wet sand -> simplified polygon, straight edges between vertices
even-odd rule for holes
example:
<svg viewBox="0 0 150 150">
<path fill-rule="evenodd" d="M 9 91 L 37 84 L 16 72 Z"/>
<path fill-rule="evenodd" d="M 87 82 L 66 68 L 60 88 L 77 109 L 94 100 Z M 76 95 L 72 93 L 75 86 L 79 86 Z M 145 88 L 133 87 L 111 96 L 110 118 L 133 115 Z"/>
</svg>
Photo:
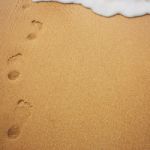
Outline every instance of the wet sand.
<svg viewBox="0 0 150 150">
<path fill-rule="evenodd" d="M 33 3 L 29 0 L 9 0 L 5 1 L 0 1 L 0 150 L 102 150 L 150 150 L 150 59 L 150 16 L 139 17 L 131 19 L 123 17 L 119 15 L 109 18 L 102 17 L 95 14 L 89 10 L 78 5 L 53 3 Z"/>
</svg>

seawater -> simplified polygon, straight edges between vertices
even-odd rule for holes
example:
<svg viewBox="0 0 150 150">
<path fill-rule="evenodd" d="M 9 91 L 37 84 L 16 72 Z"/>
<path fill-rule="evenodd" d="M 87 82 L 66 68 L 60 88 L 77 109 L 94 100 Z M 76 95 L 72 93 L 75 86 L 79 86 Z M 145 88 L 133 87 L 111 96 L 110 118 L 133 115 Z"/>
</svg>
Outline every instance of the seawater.
<svg viewBox="0 0 150 150">
<path fill-rule="evenodd" d="M 150 14 L 150 0 L 32 0 L 33 2 L 52 1 L 50 2 L 55 1 L 63 3 L 73 3 L 80 4 L 88 8 L 93 9 L 91 10 L 97 14 L 102 15 L 108 17 L 118 14 L 121 14 L 127 17 L 132 17 L 141 16 L 146 14 Z"/>
</svg>

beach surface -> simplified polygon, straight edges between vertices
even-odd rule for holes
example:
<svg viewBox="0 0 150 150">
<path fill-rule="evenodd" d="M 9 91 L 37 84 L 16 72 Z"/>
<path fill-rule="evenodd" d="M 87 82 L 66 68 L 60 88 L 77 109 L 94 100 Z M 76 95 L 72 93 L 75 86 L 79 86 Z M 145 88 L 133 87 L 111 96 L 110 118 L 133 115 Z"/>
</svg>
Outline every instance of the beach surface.
<svg viewBox="0 0 150 150">
<path fill-rule="evenodd" d="M 45 3 L 32 3 L 31 0 L 1 0 L 0 3 L 0 150 L 150 150 L 150 15 L 133 18 L 127 18 L 120 15 L 108 18 L 103 17 L 95 14 L 90 10 L 78 5 L 73 4 Z"/>
</svg>

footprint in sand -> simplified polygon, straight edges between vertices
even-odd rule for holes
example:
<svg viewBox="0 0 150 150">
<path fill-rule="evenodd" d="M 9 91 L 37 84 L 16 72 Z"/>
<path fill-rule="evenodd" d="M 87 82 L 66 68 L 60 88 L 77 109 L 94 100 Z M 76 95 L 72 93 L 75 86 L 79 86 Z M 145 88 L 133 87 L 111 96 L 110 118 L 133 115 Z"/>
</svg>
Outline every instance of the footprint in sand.
<svg viewBox="0 0 150 150">
<path fill-rule="evenodd" d="M 7 74 L 9 80 L 15 80 L 20 76 L 20 72 L 17 70 L 12 70 L 8 72 L 8 76 Z M 17 60 L 23 55 L 21 53 L 17 53 L 14 55 L 10 56 L 7 60 L 8 65 L 16 62 L 16 60 Z"/>
<path fill-rule="evenodd" d="M 17 103 L 15 108 L 14 111 L 14 117 L 13 122 L 9 129 L 7 131 L 7 135 L 9 139 L 16 139 L 18 136 L 19 138 L 19 136 L 24 125 L 28 119 L 31 115 L 31 111 L 32 105 L 28 102 L 22 99 L 20 99 Z"/>
<path fill-rule="evenodd" d="M 34 27 L 36 31 L 36 32 L 29 33 L 26 38 L 27 39 L 29 40 L 33 40 L 37 38 L 37 36 L 38 32 L 42 29 L 43 25 L 43 23 L 37 20 L 32 20 L 31 23 L 32 27 L 33 25 Z"/>
</svg>

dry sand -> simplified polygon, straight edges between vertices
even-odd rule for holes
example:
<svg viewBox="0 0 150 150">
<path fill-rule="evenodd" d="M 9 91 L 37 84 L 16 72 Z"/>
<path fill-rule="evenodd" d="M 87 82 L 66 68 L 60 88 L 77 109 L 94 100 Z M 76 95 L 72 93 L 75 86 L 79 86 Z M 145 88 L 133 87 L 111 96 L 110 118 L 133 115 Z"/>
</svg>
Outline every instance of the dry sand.
<svg viewBox="0 0 150 150">
<path fill-rule="evenodd" d="M 150 16 L 146 16 L 130 19 L 118 15 L 109 19 L 96 15 L 89 10 L 78 5 L 66 5 L 55 3 L 33 3 L 29 0 L 1 0 L 0 3 L 0 150 L 150 150 Z"/>
</svg>

